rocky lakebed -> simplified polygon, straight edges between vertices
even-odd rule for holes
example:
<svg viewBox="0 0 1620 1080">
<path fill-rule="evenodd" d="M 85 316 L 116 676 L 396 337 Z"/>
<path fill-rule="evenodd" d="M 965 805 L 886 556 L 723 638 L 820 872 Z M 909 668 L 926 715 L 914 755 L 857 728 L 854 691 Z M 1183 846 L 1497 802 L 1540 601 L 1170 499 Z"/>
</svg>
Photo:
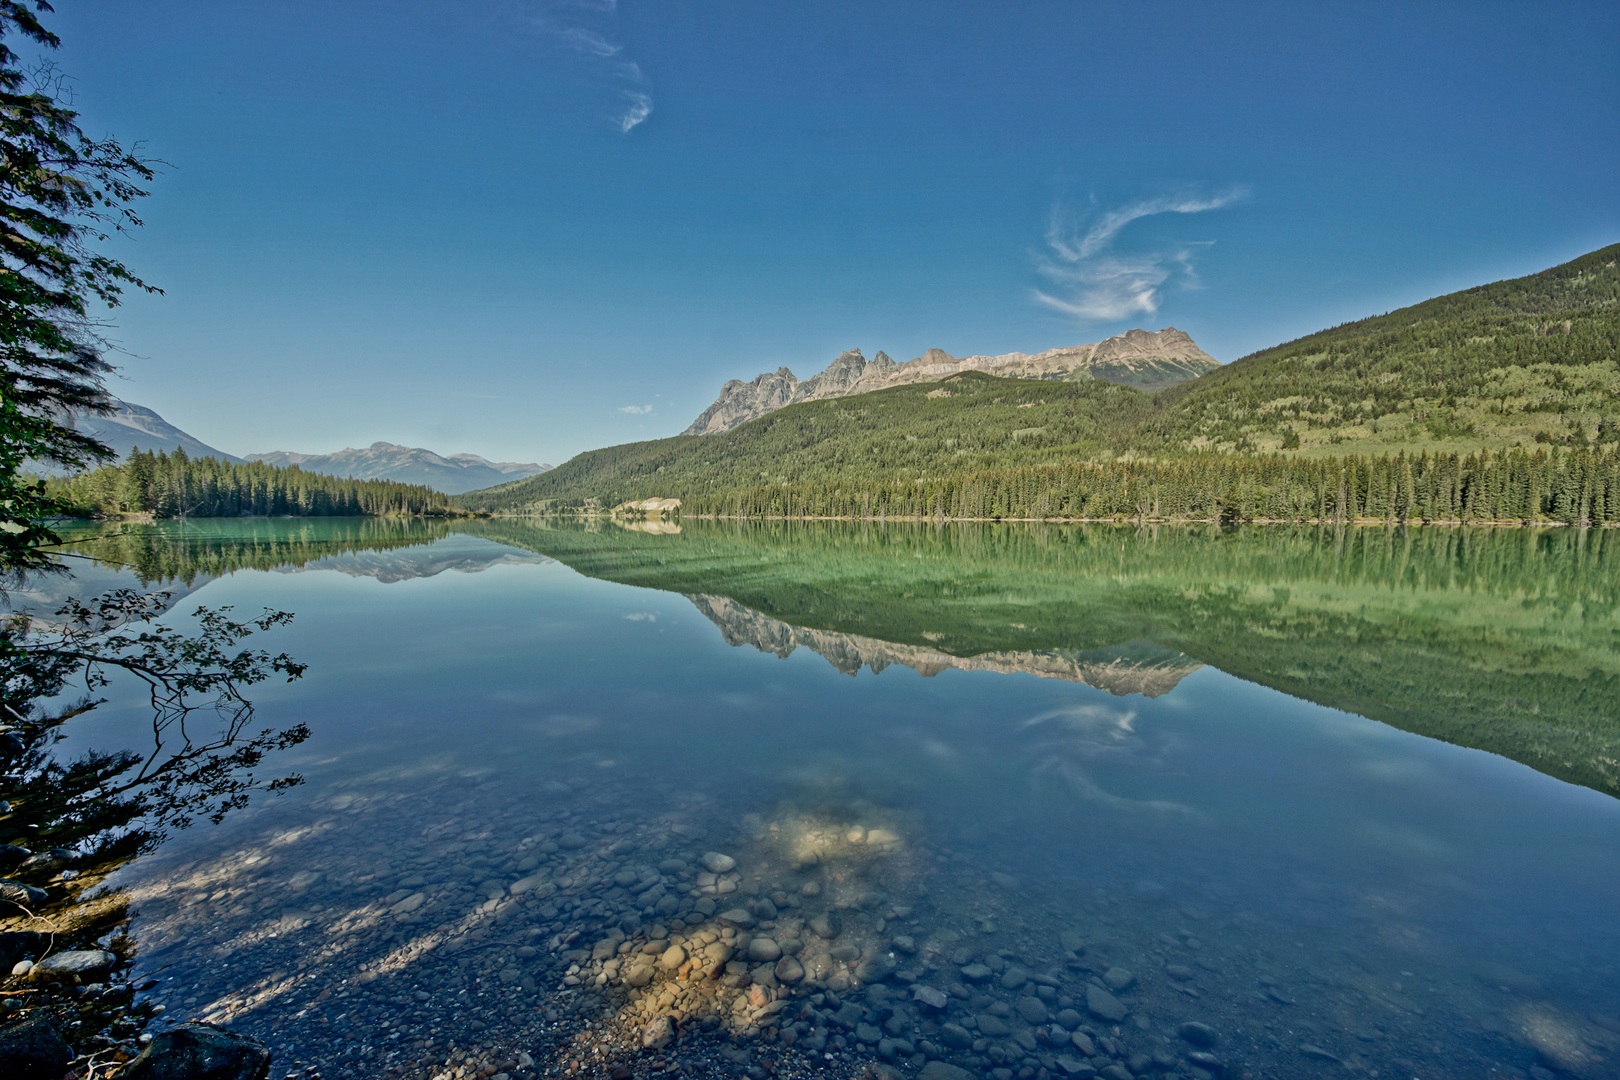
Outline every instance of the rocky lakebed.
<svg viewBox="0 0 1620 1080">
<path fill-rule="evenodd" d="M 927 836 L 920 822 L 856 798 L 759 810 L 642 777 L 550 779 L 515 797 L 507 776 L 448 777 L 392 795 L 354 788 L 313 801 L 302 821 L 238 822 L 228 853 L 196 862 L 163 853 L 131 891 L 142 943 L 140 961 L 169 1017 L 221 1024 L 262 1037 L 288 1075 L 462 1080 L 493 1077 L 787 1076 L 965 1078 L 1457 1077 L 1546 1078 L 1557 1072 L 1598 1078 L 1620 1059 L 1620 1020 L 1537 1002 L 1535 979 L 1496 964 L 1460 970 L 1428 963 L 1419 936 L 1351 949 L 1334 933 L 1308 939 L 1236 905 L 1219 888 L 1181 893 L 1096 866 L 1057 881 L 1025 882 L 984 848 Z"/>
</svg>

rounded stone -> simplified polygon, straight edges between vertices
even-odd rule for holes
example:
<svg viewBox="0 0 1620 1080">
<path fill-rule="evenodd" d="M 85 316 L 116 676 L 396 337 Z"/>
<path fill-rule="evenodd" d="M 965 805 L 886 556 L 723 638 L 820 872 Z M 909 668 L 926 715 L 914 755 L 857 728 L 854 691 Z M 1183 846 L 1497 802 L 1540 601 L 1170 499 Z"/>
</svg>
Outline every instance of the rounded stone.
<svg viewBox="0 0 1620 1080">
<path fill-rule="evenodd" d="M 94 976 L 116 965 L 117 957 L 112 952 L 104 950 L 80 950 L 54 954 L 34 964 L 29 973 L 30 979 L 41 980 Z"/>
<path fill-rule="evenodd" d="M 687 954 L 684 948 L 678 945 L 672 945 L 660 955 L 659 965 L 666 970 L 672 971 L 681 967 L 687 961 Z"/>
<path fill-rule="evenodd" d="M 1129 1009 L 1109 992 L 1094 985 L 1088 985 L 1087 990 L 1087 1008 L 1092 1014 L 1100 1019 L 1113 1023 L 1123 1020 L 1128 1015 Z"/>
<path fill-rule="evenodd" d="M 801 963 L 795 958 L 791 956 L 783 956 L 775 966 L 775 976 L 779 982 L 790 985 L 801 981 L 805 975 L 805 971 Z"/>
<path fill-rule="evenodd" d="M 657 1050 L 665 1048 L 673 1041 L 675 1032 L 673 1022 L 669 1016 L 665 1015 L 655 1018 L 644 1027 L 641 1037 L 641 1044 L 644 1049 Z"/>
<path fill-rule="evenodd" d="M 782 955 L 782 950 L 776 941 L 769 937 L 754 937 L 748 945 L 748 956 L 751 961 L 758 963 L 777 961 Z"/>
<path fill-rule="evenodd" d="M 736 860 L 731 856 L 716 852 L 708 852 L 703 855 L 701 860 L 706 869 L 717 874 L 729 872 L 736 867 Z"/>
<path fill-rule="evenodd" d="M 1026 996 L 1019 999 L 1017 1003 L 1017 1011 L 1026 1022 L 1032 1025 L 1039 1025 L 1049 1023 L 1049 1013 L 1044 1003 L 1038 997 Z"/>
<path fill-rule="evenodd" d="M 1192 1021 L 1180 1024 L 1177 1028 L 1177 1034 L 1180 1038 L 1194 1046 L 1207 1049 L 1217 1044 L 1218 1037 L 1215 1031 L 1204 1023 Z"/>
</svg>

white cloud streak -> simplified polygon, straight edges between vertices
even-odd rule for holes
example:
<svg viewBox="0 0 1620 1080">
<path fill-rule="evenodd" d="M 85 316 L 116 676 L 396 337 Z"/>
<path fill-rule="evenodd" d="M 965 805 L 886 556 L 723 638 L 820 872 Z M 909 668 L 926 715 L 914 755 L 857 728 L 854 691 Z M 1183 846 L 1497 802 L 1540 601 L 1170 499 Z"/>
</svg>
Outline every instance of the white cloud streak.
<svg viewBox="0 0 1620 1080">
<path fill-rule="evenodd" d="M 653 411 L 653 406 L 649 405 L 631 405 L 618 408 L 616 411 L 622 414 L 639 415 L 651 414 Z"/>
<path fill-rule="evenodd" d="M 644 93 L 636 91 L 626 91 L 624 95 L 626 102 L 624 109 L 618 114 L 615 121 L 622 131 L 627 134 L 638 125 L 646 120 L 652 111 L 653 105 L 651 97 Z"/>
<path fill-rule="evenodd" d="M 523 24 L 553 39 L 594 68 L 620 84 L 619 103 L 608 115 L 609 123 L 627 135 L 651 115 L 654 105 L 644 74 L 637 63 L 622 58 L 623 46 L 613 40 L 603 20 L 617 14 L 617 0 L 524 0 L 510 12 Z"/>
<path fill-rule="evenodd" d="M 1078 216 L 1062 205 L 1055 206 L 1045 236 L 1048 251 L 1037 262 L 1038 271 L 1058 286 L 1052 292 L 1033 290 L 1036 301 L 1084 322 L 1111 322 L 1139 314 L 1154 315 L 1162 303 L 1162 286 L 1174 276 L 1189 288 L 1198 286 L 1193 256 L 1200 243 L 1124 254 L 1116 249 L 1121 232 L 1135 220 L 1167 213 L 1194 214 L 1224 208 L 1247 198 L 1247 189 L 1236 187 L 1212 194 L 1185 193 L 1140 200 L 1098 215 Z"/>
</svg>

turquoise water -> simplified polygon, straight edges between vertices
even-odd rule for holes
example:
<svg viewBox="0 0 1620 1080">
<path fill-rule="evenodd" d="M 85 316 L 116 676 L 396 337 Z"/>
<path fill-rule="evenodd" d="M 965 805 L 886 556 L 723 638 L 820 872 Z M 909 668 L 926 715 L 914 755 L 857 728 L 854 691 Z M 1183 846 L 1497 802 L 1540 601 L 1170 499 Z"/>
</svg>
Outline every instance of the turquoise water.
<svg viewBox="0 0 1620 1080">
<path fill-rule="evenodd" d="M 177 620 L 198 603 L 298 613 L 270 642 L 312 665 L 302 682 L 256 688 L 261 721 L 310 724 L 312 738 L 272 764 L 307 783 L 211 826 L 194 827 L 119 875 L 136 906 L 135 937 L 173 1020 L 204 1016 L 263 1034 L 281 1056 L 339 1075 L 603 1074 L 621 1063 L 711 1073 L 804 1069 L 854 1077 L 873 1062 L 911 1073 L 939 1060 L 979 1075 L 1526 1076 L 1531 1068 L 1582 1076 L 1617 1075 L 1620 1046 L 1620 805 L 1611 789 L 1616 599 L 1607 550 L 1560 535 L 1470 539 L 1465 549 L 1425 537 L 885 530 L 747 532 L 716 525 L 665 536 L 488 523 L 388 536 L 321 532 L 346 526 L 256 522 L 160 529 L 102 554 L 175 574 L 174 551 L 193 557 Z M 117 744 L 140 718 L 139 702 L 119 699 L 86 719 L 66 749 Z M 676 1041 L 642 1050 L 647 1025 L 669 1016 Z M 99 586 L 136 576 L 103 564 L 84 573 Z M 711 852 L 736 862 L 718 876 L 701 862 Z"/>
</svg>

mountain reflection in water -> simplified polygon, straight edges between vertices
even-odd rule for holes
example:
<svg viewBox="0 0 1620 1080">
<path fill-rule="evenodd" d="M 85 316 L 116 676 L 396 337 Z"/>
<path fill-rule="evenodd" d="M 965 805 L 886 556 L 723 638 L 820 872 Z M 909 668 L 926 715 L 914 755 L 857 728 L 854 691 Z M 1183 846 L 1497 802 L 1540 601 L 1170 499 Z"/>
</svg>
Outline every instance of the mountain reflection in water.
<svg viewBox="0 0 1620 1080">
<path fill-rule="evenodd" d="M 1203 666 L 1181 653 L 1146 642 L 1132 642 L 1115 649 L 994 652 L 960 658 L 933 648 L 887 642 L 852 634 L 797 627 L 749 609 L 723 596 L 691 595 L 692 603 L 719 628 L 728 645 L 749 645 L 784 659 L 802 646 L 824 657 L 837 670 L 852 677 L 864 667 L 877 674 L 893 663 L 910 668 L 927 678 L 948 670 L 991 671 L 1081 682 L 1120 697 L 1135 693 L 1151 698 L 1169 692 L 1186 676 Z"/>
<path fill-rule="evenodd" d="M 945 1062 L 976 1076 L 1238 1077 L 1610 1075 L 1620 1057 L 1619 806 L 1615 783 L 1620 576 L 1613 534 L 1572 530 L 1151 530 L 1038 526 L 770 525 L 682 521 L 679 534 L 487 519 L 364 531 L 257 522 L 196 540 L 161 526 L 102 555 L 183 576 L 192 548 L 215 574 L 205 601 L 297 610 L 287 647 L 316 665 L 296 692 L 266 694 L 264 716 L 307 719 L 316 734 L 289 764 L 310 783 L 215 830 L 192 830 L 120 877 L 140 912 L 134 937 L 173 1017 L 225 1020 L 269 1037 L 285 1065 L 317 1063 L 328 1078 L 650 1074 L 855 1076 Z"/>
</svg>

